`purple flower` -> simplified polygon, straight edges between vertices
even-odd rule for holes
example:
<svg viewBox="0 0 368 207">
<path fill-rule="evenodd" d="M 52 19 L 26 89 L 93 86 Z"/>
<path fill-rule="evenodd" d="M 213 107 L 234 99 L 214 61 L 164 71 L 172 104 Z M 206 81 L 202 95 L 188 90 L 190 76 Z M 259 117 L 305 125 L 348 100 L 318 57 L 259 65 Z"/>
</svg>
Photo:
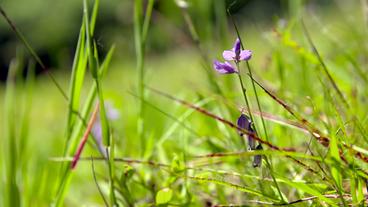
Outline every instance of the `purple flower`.
<svg viewBox="0 0 368 207">
<path fill-rule="evenodd" d="M 94 123 L 92 127 L 91 132 L 97 144 L 97 146 L 100 152 L 106 157 L 106 152 L 103 145 L 102 140 L 102 129 L 100 117 L 98 117 Z"/>
<path fill-rule="evenodd" d="M 223 53 L 223 57 L 225 60 L 238 62 L 243 61 L 248 61 L 252 56 L 252 52 L 249 50 L 241 50 L 241 44 L 239 39 L 237 38 L 236 42 L 235 42 L 233 47 L 232 50 L 225 50 Z"/>
<path fill-rule="evenodd" d="M 106 152 L 103 145 L 102 140 L 102 129 L 100 116 L 98 114 L 98 116 L 92 127 L 91 131 L 96 142 L 99 150 L 106 158 Z M 107 119 L 111 120 L 115 120 L 119 118 L 120 114 L 118 110 L 112 106 L 113 105 L 109 102 L 105 102 L 105 106 Z"/>
<path fill-rule="evenodd" d="M 238 127 L 244 129 L 249 132 L 255 135 L 256 133 L 254 129 L 253 128 L 251 120 L 246 115 L 242 114 L 241 115 L 238 119 L 237 122 Z M 251 150 L 255 150 L 256 148 L 256 142 L 249 134 L 248 136 L 248 143 L 249 147 Z M 239 130 L 239 135 L 241 136 L 245 135 L 240 131 Z"/>
<path fill-rule="evenodd" d="M 223 63 L 216 60 L 214 62 L 214 67 L 219 73 L 224 74 L 238 73 L 238 72 L 235 67 L 230 64 L 230 63 L 226 61 Z"/>
<path fill-rule="evenodd" d="M 214 67 L 219 73 L 224 74 L 238 73 L 237 69 L 230 63 L 227 61 L 235 61 L 233 62 L 238 63 L 241 61 L 247 61 L 251 58 L 252 54 L 253 53 L 249 50 L 242 50 L 241 47 L 241 43 L 239 39 L 237 38 L 232 49 L 230 50 L 225 50 L 223 53 L 223 57 L 226 61 L 224 63 L 220 62 L 217 60 L 214 61 Z"/>
<path fill-rule="evenodd" d="M 233 48 L 234 53 L 235 51 L 236 56 L 240 56 L 239 55 L 241 51 L 241 43 L 238 37 L 235 42 Z"/>
</svg>

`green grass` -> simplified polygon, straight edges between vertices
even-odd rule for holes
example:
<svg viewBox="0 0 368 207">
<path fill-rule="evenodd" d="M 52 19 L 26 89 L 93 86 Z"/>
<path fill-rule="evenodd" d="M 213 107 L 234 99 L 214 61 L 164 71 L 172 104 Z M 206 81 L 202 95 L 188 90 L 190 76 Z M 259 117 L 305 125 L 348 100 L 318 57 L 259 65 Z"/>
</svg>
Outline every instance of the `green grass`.
<svg viewBox="0 0 368 207">
<path fill-rule="evenodd" d="M 366 191 L 368 147 L 366 98 L 367 94 L 366 62 L 364 54 L 368 52 L 366 42 L 367 28 L 360 13 L 353 13 L 360 4 L 340 10 L 336 8 L 314 13 L 305 9 L 303 16 L 305 29 L 298 17 L 302 5 L 290 4 L 292 11 L 285 27 L 277 23 L 248 28 L 240 18 L 234 15 L 244 47 L 253 51 L 253 56 L 249 63 L 240 63 L 242 82 L 246 91 L 241 90 L 236 74 L 218 75 L 212 68 L 212 60 L 221 57 L 222 50 L 230 48 L 237 35 L 232 25 L 224 21 L 225 5 L 216 5 L 216 17 L 222 19 L 214 24 L 208 15 L 199 22 L 207 21 L 205 26 L 198 25 L 191 7 L 181 9 L 180 17 L 185 21 L 181 28 L 191 46 L 177 45 L 166 54 L 153 54 L 146 50 L 150 43 L 150 31 L 160 26 L 150 21 L 152 4 L 148 4 L 149 10 L 141 10 L 145 5 L 135 1 L 135 32 L 131 39 L 131 47 L 136 49 L 136 59 L 125 58 L 118 47 L 112 46 L 107 55 L 101 58 L 93 35 L 99 28 L 94 25 L 99 16 L 98 0 L 93 8 L 85 2 L 83 16 L 71 74 L 59 71 L 54 72 L 49 76 L 29 77 L 24 80 L 19 77 L 21 64 L 33 68 L 35 63 L 24 60 L 24 53 L 29 50 L 37 57 L 21 28 L 17 28 L 18 36 L 25 47 L 19 48 L 10 68 L 10 76 L 6 85 L 0 86 L 0 126 L 2 142 L 0 165 L 1 179 L 0 196 L 1 206 L 80 206 L 117 206 L 201 206 L 206 205 L 238 206 L 271 205 L 322 206 L 364 206 Z M 70 162 L 75 154 L 97 102 L 102 104 L 99 114 L 101 118 L 103 143 L 108 153 L 106 158 L 98 149 L 94 137 L 90 136 L 76 168 L 72 170 Z M 249 152 L 237 132 L 236 121 L 242 109 L 253 116 L 258 134 L 254 138 L 263 143 L 264 150 Z M 109 120 L 104 102 L 109 102 L 121 112 L 118 120 Z M 260 168 L 252 168 L 253 156 L 259 154 L 267 157 Z M 221 28 L 226 35 L 217 38 L 216 28 Z M 245 97 L 249 102 L 250 111 L 244 102 Z M 65 98 L 58 90 L 65 90 Z"/>
</svg>

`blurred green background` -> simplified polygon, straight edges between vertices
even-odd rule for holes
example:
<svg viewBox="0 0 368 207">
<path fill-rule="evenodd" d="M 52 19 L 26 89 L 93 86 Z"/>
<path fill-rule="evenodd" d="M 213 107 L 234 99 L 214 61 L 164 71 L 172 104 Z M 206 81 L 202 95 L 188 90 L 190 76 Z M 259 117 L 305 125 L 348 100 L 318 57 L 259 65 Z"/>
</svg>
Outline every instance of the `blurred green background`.
<svg viewBox="0 0 368 207">
<path fill-rule="evenodd" d="M 82 21 L 82 2 L 70 0 L 52 2 L 40 0 L 25 1 L 19 0 L 2 0 L 2 6 L 12 20 L 29 41 L 42 59 L 52 69 L 70 70 L 80 25 Z M 260 33 L 279 18 L 285 18 L 295 11 L 289 13 L 289 7 L 295 4 L 297 8 L 304 1 L 298 0 L 294 3 L 284 0 L 269 1 L 265 0 L 241 0 L 237 1 L 227 0 L 214 1 L 210 0 L 193 0 L 189 2 L 191 15 L 196 25 L 201 27 L 198 31 L 202 42 L 207 43 L 219 39 L 221 44 L 215 47 L 228 45 L 231 41 L 227 38 L 232 27 L 223 28 L 223 18 L 226 14 L 224 8 L 229 8 L 231 12 L 247 30 L 255 29 Z M 95 38 L 101 51 L 106 51 L 112 43 L 117 45 L 116 56 L 125 61 L 134 60 L 133 21 L 132 15 L 133 1 L 126 1 L 110 0 L 101 2 Z M 147 50 L 148 56 L 155 56 L 192 47 L 193 45 L 180 10 L 173 0 L 159 0 L 155 3 Z M 1 68 L 0 79 L 5 81 L 7 68 L 11 59 L 14 55 L 19 42 L 3 19 L 0 23 L 0 62 Z M 326 11 L 338 4 L 344 3 L 330 0 L 305 1 L 314 10 L 321 10 Z"/>
</svg>

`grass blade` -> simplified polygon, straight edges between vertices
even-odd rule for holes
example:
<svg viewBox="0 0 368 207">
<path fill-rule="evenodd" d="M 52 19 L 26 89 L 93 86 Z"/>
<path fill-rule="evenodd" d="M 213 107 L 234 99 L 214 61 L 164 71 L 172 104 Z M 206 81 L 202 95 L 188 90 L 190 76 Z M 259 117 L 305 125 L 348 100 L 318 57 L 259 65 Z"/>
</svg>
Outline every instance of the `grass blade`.
<svg viewBox="0 0 368 207">
<path fill-rule="evenodd" d="M 349 108 L 349 105 L 343 94 L 339 88 L 335 81 L 331 75 L 327 67 L 317 49 L 313 42 L 309 33 L 303 21 L 301 21 L 301 22 L 305 36 L 306 36 L 308 41 L 319 61 L 328 79 L 332 85 L 334 89 L 337 93 L 339 97 L 346 107 Z"/>
<path fill-rule="evenodd" d="M 65 149 L 67 149 L 68 142 L 71 134 L 75 125 L 76 115 L 74 112 L 79 111 L 80 97 L 85 74 L 86 66 L 87 63 L 84 51 L 85 45 L 85 29 L 84 22 L 83 20 L 79 35 L 78 40 L 77 46 L 74 58 L 72 69 L 71 79 L 69 89 L 69 108 L 67 116 L 67 133 L 66 137 L 67 137 L 66 145 Z"/>
</svg>

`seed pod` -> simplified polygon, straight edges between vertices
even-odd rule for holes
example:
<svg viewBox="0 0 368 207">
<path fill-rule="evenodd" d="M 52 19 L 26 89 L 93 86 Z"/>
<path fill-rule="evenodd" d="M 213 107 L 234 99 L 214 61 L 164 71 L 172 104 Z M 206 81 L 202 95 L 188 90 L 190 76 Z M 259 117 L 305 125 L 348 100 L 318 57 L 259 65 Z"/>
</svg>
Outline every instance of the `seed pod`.
<svg viewBox="0 0 368 207">
<path fill-rule="evenodd" d="M 252 125 L 252 123 L 249 117 L 243 114 L 241 114 L 237 121 L 237 126 L 240 128 L 244 129 L 253 134 L 256 135 L 256 133 Z M 256 141 L 252 138 L 253 137 L 248 135 L 248 145 L 251 150 L 255 150 L 256 148 Z M 239 131 L 239 135 L 242 137 L 244 135 L 242 131 Z"/>
<path fill-rule="evenodd" d="M 256 148 L 256 140 L 253 139 L 252 136 L 248 135 L 248 143 L 249 147 L 251 150 L 255 150 Z M 248 129 L 248 131 L 252 133 L 254 135 L 256 135 L 256 133 L 252 125 L 252 123 L 250 123 Z"/>
<path fill-rule="evenodd" d="M 253 162 L 253 166 L 254 168 L 259 167 L 261 166 L 262 162 L 262 155 L 255 155 L 254 158 Z M 263 150 L 263 148 L 261 144 L 259 144 L 256 148 L 255 150 Z"/>
<path fill-rule="evenodd" d="M 248 116 L 247 116 L 243 114 L 240 114 L 242 115 L 238 118 L 237 123 L 237 125 L 238 127 L 246 130 L 249 131 L 249 127 L 251 123 L 251 122 Z M 242 136 L 244 135 L 242 131 L 239 131 L 239 135 Z"/>
</svg>

